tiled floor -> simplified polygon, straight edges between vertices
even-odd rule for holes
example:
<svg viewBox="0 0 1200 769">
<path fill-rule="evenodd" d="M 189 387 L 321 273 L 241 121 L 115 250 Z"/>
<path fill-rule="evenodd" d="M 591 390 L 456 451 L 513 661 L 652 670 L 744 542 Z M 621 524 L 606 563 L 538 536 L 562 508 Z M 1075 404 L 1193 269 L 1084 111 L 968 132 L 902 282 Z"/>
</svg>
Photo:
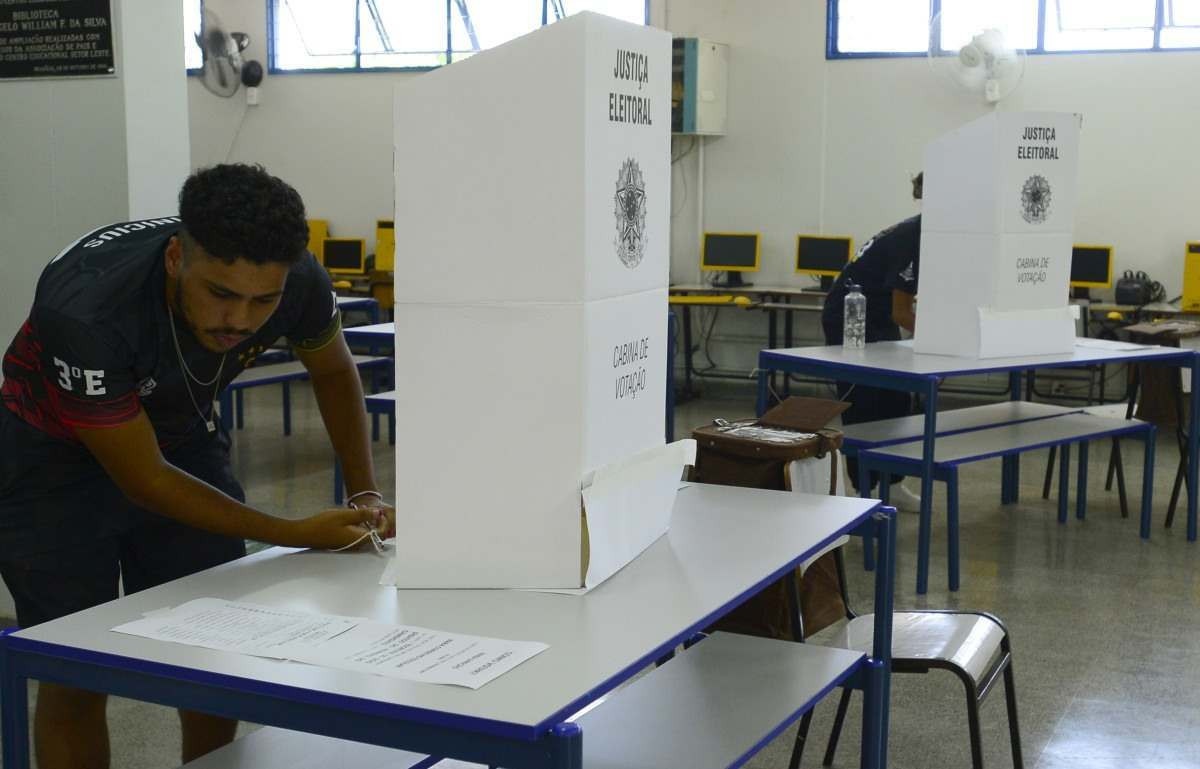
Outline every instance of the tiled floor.
<svg viewBox="0 0 1200 769">
<path fill-rule="evenodd" d="M 945 592 L 945 530 L 936 517 L 945 512 L 943 490 L 937 490 L 930 594 L 918 598 L 914 591 L 915 515 L 901 515 L 897 607 L 973 608 L 994 612 L 1007 622 L 1012 634 L 1025 763 L 1030 769 L 1200 769 L 1200 639 L 1200 548 L 1185 541 L 1182 523 L 1167 531 L 1161 525 L 1177 453 L 1169 437 L 1159 442 L 1154 531 L 1150 542 L 1139 541 L 1135 519 L 1120 519 L 1115 494 L 1102 491 L 1107 447 L 1094 445 L 1087 521 L 1057 525 L 1053 500 L 1040 499 L 1044 454 L 1024 457 L 1020 504 L 999 505 L 999 461 L 968 466 L 962 476 L 964 585 L 956 595 Z M 247 428 L 236 437 L 235 465 L 253 504 L 279 514 L 311 512 L 331 498 L 331 454 L 309 394 L 295 387 L 294 435 L 282 437 L 277 387 L 247 393 Z M 893 691 L 889 765 L 898 769 L 958 768 L 970 765 L 962 686 L 950 673 L 896 676 Z M 170 710 L 116 699 L 110 707 L 114 768 L 135 769 L 177 766 L 178 727 Z M 679 434 L 716 416 L 739 417 L 752 413 L 752 390 L 742 388 L 729 397 L 694 400 L 677 410 Z M 990 767 L 1011 766 L 1003 701 L 998 692 L 983 707 L 985 762 Z M 834 706 L 832 701 L 819 705 L 803 766 L 819 766 Z M 856 696 L 835 766 L 857 766 L 859 700 Z M 870 577 L 857 568 L 861 551 L 853 544 L 848 559 L 856 609 L 869 611 Z M 753 768 L 786 767 L 793 733 L 791 729 L 750 762 Z M 375 446 L 380 483 L 390 489 L 393 478 L 392 455 L 385 440 Z M 1140 488 L 1141 450 L 1131 441 L 1125 451 L 1131 490 Z"/>
</svg>

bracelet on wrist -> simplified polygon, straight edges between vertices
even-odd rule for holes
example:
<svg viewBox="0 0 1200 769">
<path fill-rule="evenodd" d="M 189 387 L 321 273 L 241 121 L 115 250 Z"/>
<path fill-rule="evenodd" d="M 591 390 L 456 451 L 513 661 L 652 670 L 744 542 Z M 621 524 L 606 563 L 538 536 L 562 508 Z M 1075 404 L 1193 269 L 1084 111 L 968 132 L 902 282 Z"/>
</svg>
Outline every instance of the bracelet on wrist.
<svg viewBox="0 0 1200 769">
<path fill-rule="evenodd" d="M 383 496 L 379 491 L 373 490 L 363 490 L 350 495 L 349 496 L 346 501 L 347 506 L 353 509 L 357 509 L 358 506 L 355 504 L 355 500 L 363 496 L 372 495 L 376 497 L 382 505 L 383 501 Z"/>
</svg>

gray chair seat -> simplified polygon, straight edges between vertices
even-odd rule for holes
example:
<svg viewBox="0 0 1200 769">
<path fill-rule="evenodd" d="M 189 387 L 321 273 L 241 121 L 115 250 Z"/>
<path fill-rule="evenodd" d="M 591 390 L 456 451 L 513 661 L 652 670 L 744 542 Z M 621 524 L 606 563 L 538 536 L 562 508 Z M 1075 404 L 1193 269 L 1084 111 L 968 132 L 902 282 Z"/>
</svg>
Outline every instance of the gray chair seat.
<svg viewBox="0 0 1200 769">
<path fill-rule="evenodd" d="M 982 684 L 987 673 L 992 670 L 1001 654 L 1001 647 L 1005 634 L 1003 627 L 985 614 L 909 611 L 898 611 L 893 614 L 893 658 L 905 660 L 905 664 L 928 662 L 930 667 L 951 667 L 960 669 L 972 677 L 977 686 Z M 845 625 L 829 645 L 870 653 L 873 639 L 873 614 L 857 617 Z"/>
</svg>

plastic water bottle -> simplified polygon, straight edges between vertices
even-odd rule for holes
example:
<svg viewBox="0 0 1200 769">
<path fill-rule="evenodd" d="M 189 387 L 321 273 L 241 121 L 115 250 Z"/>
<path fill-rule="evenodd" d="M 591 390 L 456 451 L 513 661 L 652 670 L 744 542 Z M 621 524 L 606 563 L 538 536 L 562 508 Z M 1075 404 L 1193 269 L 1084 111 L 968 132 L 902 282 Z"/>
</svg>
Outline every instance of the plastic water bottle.
<svg viewBox="0 0 1200 769">
<path fill-rule="evenodd" d="M 861 349 L 865 348 L 866 304 L 866 297 L 862 294 L 860 285 L 855 284 L 849 284 L 847 294 L 844 300 L 844 312 L 843 345 L 845 349 Z"/>
</svg>

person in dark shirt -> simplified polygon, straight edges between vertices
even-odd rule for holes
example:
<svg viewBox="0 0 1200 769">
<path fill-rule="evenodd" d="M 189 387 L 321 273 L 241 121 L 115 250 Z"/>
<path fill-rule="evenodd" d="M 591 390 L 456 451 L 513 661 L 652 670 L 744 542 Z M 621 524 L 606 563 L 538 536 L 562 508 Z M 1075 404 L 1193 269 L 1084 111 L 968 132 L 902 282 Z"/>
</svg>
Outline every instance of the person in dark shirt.
<svg viewBox="0 0 1200 769">
<path fill-rule="evenodd" d="M 917 215 L 886 229 L 867 241 L 834 281 L 823 308 L 822 322 L 826 345 L 843 344 L 844 301 L 851 284 L 859 285 L 866 298 L 865 342 L 893 341 L 901 339 L 900 328 L 912 332 L 915 324 L 915 308 L 919 271 L 921 216 Z M 850 401 L 851 406 L 841 415 L 846 425 L 906 416 L 912 413 L 912 399 L 908 393 L 841 382 L 837 382 L 838 399 Z M 920 498 L 900 485 L 901 476 L 892 476 L 891 503 L 906 510 L 919 509 Z M 923 173 L 913 179 L 913 198 L 920 201 L 923 191 Z M 851 458 L 846 464 L 852 484 L 858 486 L 857 463 Z M 878 475 L 872 472 L 870 480 L 872 489 L 878 482 Z"/>
<path fill-rule="evenodd" d="M 246 538 L 280 545 L 341 548 L 362 539 L 372 528 L 391 534 L 395 514 L 376 489 L 360 378 L 343 337 L 330 278 L 306 250 L 307 224 L 299 193 L 258 166 L 222 165 L 198 171 L 185 181 L 179 197 L 180 215 L 110 225 L 86 234 L 52 260 L 39 278 L 30 314 L 4 355 L 0 415 L 0 574 L 14 596 L 19 624 L 26 628 L 118 597 L 118 577 L 129 594 L 243 556 Z M 250 507 L 230 468 L 229 438 L 213 411 L 220 392 L 265 348 L 284 335 L 309 372 L 326 429 L 345 470 L 353 508 L 326 510 L 302 519 L 282 519 Z M 33 736 L 41 769 L 109 765 L 104 695 L 43 682 L 39 688 Z M 232 740 L 237 722 L 181 710 L 184 763 Z"/>
</svg>

